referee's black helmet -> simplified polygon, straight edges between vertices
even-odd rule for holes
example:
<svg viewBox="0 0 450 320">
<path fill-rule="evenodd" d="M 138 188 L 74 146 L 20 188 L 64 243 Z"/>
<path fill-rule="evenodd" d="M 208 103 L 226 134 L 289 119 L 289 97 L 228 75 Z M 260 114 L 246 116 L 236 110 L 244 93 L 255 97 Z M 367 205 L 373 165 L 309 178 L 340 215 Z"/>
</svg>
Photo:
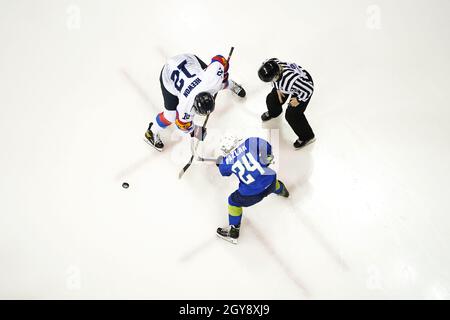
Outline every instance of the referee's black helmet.
<svg viewBox="0 0 450 320">
<path fill-rule="evenodd" d="M 258 71 L 258 75 L 260 79 L 264 82 L 270 82 L 272 81 L 279 76 L 281 70 L 279 65 L 272 59 L 268 59 L 270 60 L 265 61 L 259 69 Z"/>
</svg>

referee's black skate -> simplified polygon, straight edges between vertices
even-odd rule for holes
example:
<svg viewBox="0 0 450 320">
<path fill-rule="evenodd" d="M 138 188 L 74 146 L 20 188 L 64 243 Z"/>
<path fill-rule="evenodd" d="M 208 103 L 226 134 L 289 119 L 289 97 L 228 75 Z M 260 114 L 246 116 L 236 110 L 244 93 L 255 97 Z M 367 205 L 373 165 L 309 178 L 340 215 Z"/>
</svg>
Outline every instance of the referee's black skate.
<svg viewBox="0 0 450 320">
<path fill-rule="evenodd" d="M 164 145 L 159 136 L 159 134 L 154 134 L 151 129 L 151 128 L 153 125 L 152 121 L 149 125 L 148 129 L 145 134 L 145 141 L 159 151 L 162 151 L 164 147 Z"/>
<path fill-rule="evenodd" d="M 270 116 L 269 111 L 264 112 L 261 116 L 261 120 L 264 122 L 268 121 L 274 118 L 275 117 Z"/>
<path fill-rule="evenodd" d="M 230 226 L 222 228 L 218 228 L 216 232 L 216 233 L 218 237 L 234 244 L 238 243 L 239 234 L 240 230 L 240 225 L 230 225 Z"/>
<path fill-rule="evenodd" d="M 229 80 L 229 82 L 230 90 L 237 95 L 242 98 L 243 98 L 246 96 L 246 92 L 244 88 L 243 87 L 232 80 Z"/>
<path fill-rule="evenodd" d="M 293 145 L 296 150 L 300 149 L 314 142 L 315 140 L 314 136 L 313 138 L 312 138 L 308 140 L 302 141 L 299 139 L 296 140 Z"/>
</svg>

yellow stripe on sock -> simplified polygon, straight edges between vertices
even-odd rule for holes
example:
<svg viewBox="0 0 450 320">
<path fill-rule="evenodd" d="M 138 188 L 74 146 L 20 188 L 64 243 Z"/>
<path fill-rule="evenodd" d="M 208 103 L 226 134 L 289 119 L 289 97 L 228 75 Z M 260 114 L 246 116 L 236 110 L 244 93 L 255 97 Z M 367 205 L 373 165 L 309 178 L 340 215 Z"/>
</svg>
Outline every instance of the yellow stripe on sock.
<svg viewBox="0 0 450 320">
<path fill-rule="evenodd" d="M 234 216 L 241 216 L 242 214 L 242 207 L 238 207 L 229 205 L 228 208 L 229 215 Z"/>
</svg>

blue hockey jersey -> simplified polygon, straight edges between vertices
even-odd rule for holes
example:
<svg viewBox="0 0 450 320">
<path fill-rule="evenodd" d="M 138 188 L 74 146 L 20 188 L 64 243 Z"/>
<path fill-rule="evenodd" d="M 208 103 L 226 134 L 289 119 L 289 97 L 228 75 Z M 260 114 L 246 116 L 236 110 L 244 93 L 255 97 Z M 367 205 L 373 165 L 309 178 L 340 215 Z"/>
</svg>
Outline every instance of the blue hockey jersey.
<svg viewBox="0 0 450 320">
<path fill-rule="evenodd" d="M 276 172 L 268 167 L 269 163 L 268 159 L 272 154 L 272 149 L 270 144 L 263 139 L 256 137 L 252 137 L 247 139 L 223 159 L 219 166 L 220 173 L 224 176 L 229 176 L 233 173 L 237 176 L 240 182 L 239 185 L 239 192 L 243 195 L 256 195 L 261 193 L 267 189 L 272 184 L 276 178 Z"/>
</svg>

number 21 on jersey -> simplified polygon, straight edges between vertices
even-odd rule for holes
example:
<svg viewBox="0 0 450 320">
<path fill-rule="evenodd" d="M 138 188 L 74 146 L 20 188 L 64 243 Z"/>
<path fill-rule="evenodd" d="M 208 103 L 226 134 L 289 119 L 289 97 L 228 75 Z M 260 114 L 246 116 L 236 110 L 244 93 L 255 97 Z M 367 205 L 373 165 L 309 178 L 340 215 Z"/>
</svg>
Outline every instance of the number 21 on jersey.
<svg viewBox="0 0 450 320">
<path fill-rule="evenodd" d="M 254 156 L 250 153 L 246 153 L 241 159 L 236 161 L 231 168 L 232 172 L 238 175 L 240 180 L 247 185 L 253 183 L 255 180 L 251 173 L 252 172 L 258 171 L 262 176 L 265 172 L 260 163 L 255 160 Z"/>
</svg>

